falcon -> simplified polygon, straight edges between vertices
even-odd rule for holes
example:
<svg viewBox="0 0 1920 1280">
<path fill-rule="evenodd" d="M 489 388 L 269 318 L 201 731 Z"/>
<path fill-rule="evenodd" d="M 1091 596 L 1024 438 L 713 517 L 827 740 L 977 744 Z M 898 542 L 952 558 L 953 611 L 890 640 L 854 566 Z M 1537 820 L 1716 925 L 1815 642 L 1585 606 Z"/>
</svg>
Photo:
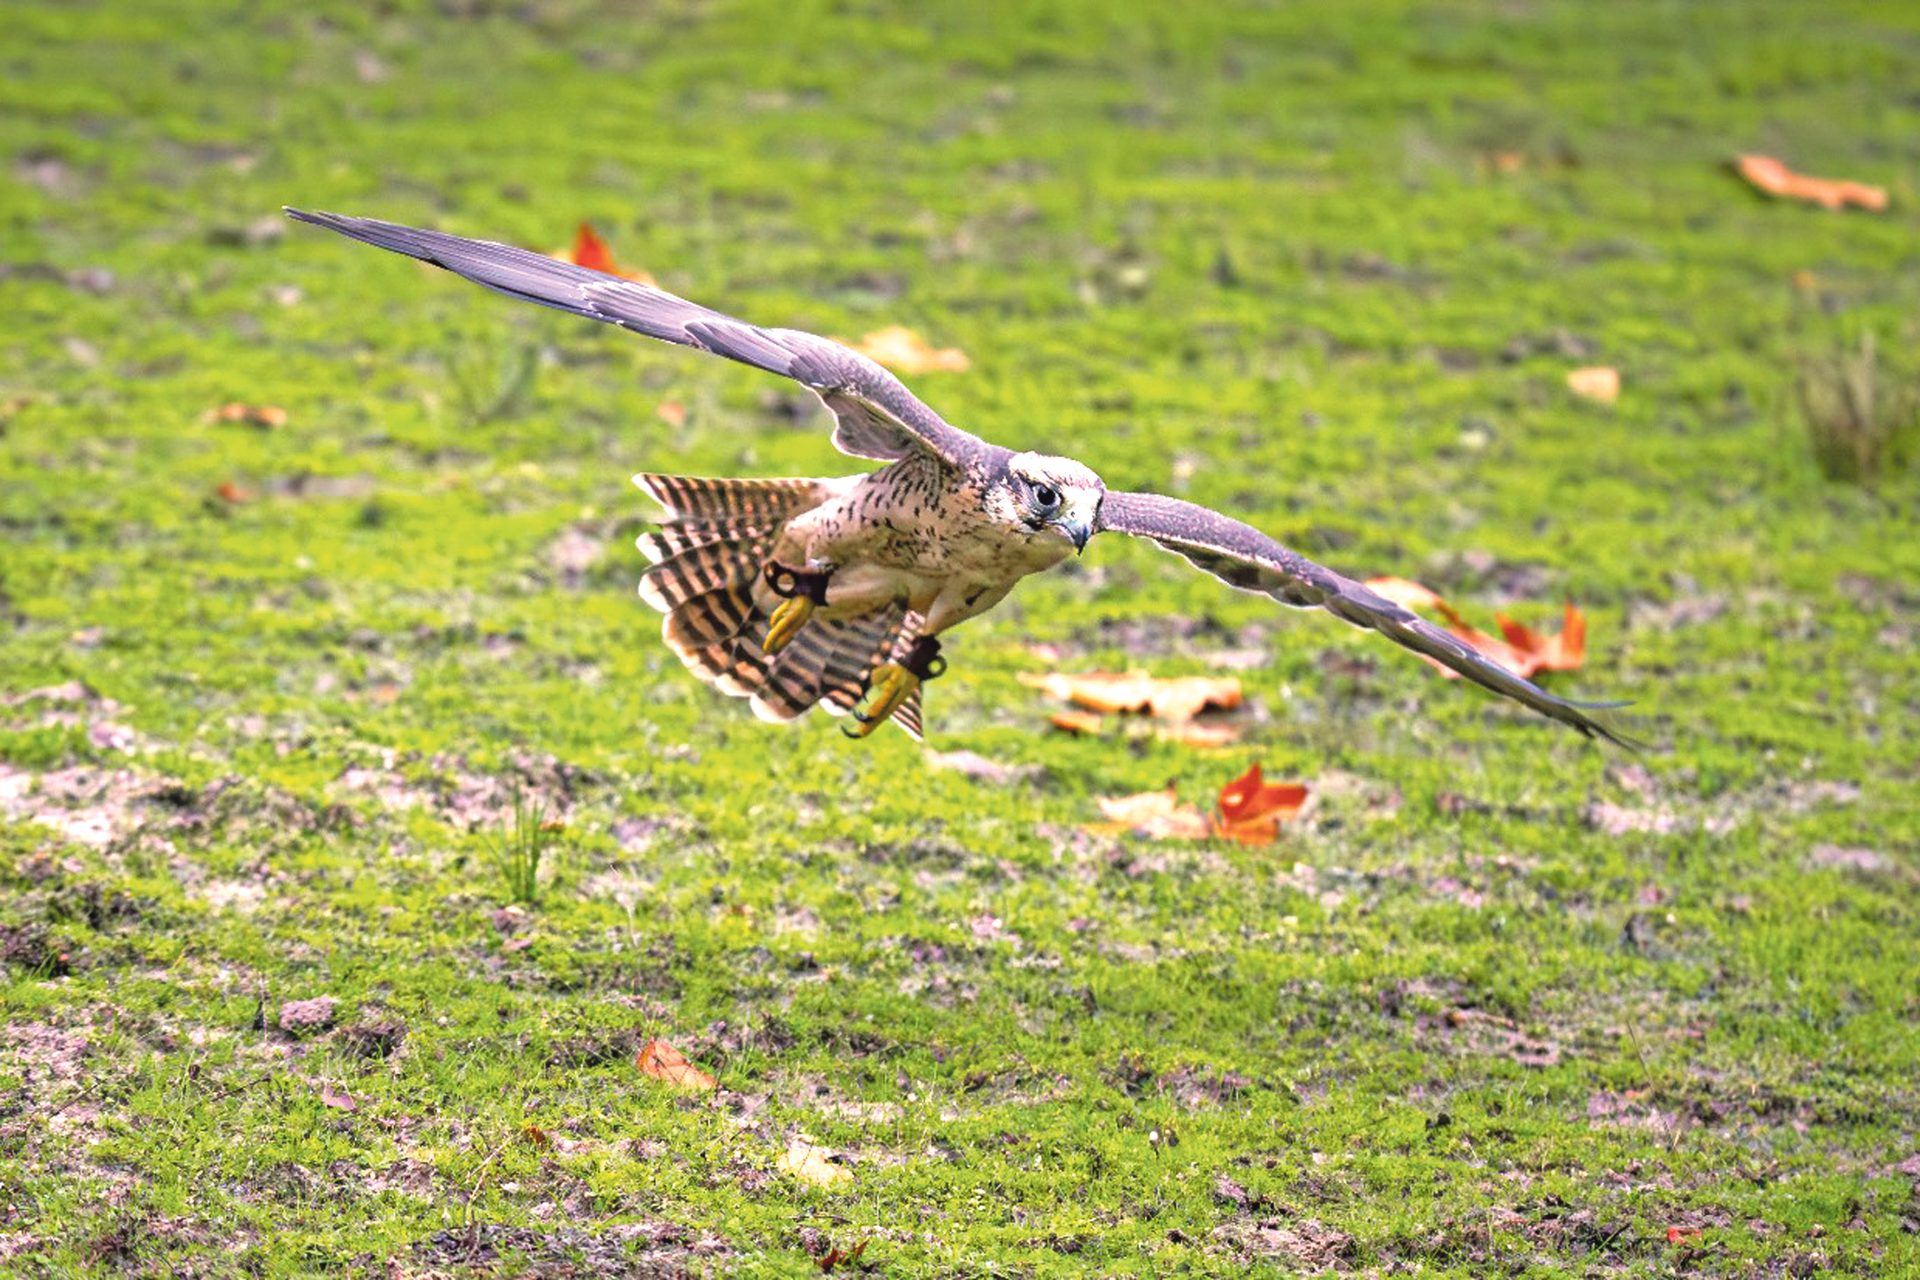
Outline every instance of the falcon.
<svg viewBox="0 0 1920 1280">
<path fill-rule="evenodd" d="M 790 722 L 817 705 L 852 718 L 851 736 L 863 737 L 890 720 L 920 738 L 922 685 L 946 670 L 940 638 L 951 628 L 996 606 L 1021 579 L 1082 552 L 1095 535 L 1108 532 L 1147 538 L 1235 588 L 1267 595 L 1289 606 L 1321 609 L 1424 655 L 1467 679 L 1592 737 L 1634 745 L 1591 712 L 1624 704 L 1574 702 L 1549 693 L 1356 581 L 1302 557 L 1246 524 L 1198 504 L 1149 493 L 1111 491 L 1090 467 L 1074 459 L 996 446 L 946 422 L 875 361 L 834 341 L 796 330 L 757 327 L 652 287 L 507 245 L 365 218 L 287 209 L 294 219 L 436 265 L 496 292 L 727 358 L 792 379 L 812 391 L 835 417 L 833 443 L 845 454 L 885 464 L 859 475 L 807 479 L 702 478 L 646 473 L 634 481 L 664 509 L 657 528 L 637 542 L 652 564 L 639 582 L 641 599 L 664 614 L 664 641 L 698 678 L 731 696 L 747 698 L 757 717 Z"/>
</svg>

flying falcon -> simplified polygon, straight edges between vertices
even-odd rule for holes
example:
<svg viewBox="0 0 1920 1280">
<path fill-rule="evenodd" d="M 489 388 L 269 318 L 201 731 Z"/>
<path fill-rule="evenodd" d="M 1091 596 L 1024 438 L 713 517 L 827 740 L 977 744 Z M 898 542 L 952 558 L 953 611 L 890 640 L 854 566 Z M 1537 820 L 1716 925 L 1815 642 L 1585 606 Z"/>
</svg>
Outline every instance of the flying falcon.
<svg viewBox="0 0 1920 1280">
<path fill-rule="evenodd" d="M 289 216 L 442 267 L 497 292 L 729 358 L 794 380 L 814 392 L 836 418 L 833 443 L 844 453 L 886 464 L 861 475 L 820 479 L 715 479 L 642 473 L 635 482 L 665 508 L 658 531 L 639 538 L 652 565 L 639 583 L 642 599 L 665 614 L 664 640 L 697 677 L 731 696 L 748 698 L 760 718 L 788 722 L 822 702 L 833 715 L 851 713 L 859 737 L 891 719 L 917 738 L 921 733 L 920 687 L 946 669 L 939 638 L 950 628 L 997 605 L 1021 578 L 1059 564 L 1104 531 L 1148 538 L 1230 585 L 1298 607 L 1318 607 L 1437 661 L 1466 678 L 1591 736 L 1633 745 L 1589 711 L 1621 704 L 1576 703 L 1554 696 L 1366 587 L 1290 551 L 1250 526 L 1197 504 L 1158 495 L 1108 490 L 1096 472 L 1077 460 L 995 446 L 946 422 L 874 361 L 830 340 L 796 330 L 759 328 L 660 290 L 514 247 L 364 218 L 288 209 Z"/>
</svg>

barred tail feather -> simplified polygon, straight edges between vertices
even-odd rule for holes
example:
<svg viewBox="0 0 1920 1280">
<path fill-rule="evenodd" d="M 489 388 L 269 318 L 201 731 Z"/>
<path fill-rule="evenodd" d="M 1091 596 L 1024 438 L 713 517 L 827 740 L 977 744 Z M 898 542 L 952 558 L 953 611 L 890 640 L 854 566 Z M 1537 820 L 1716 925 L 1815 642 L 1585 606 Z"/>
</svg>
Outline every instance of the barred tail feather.
<svg viewBox="0 0 1920 1280">
<path fill-rule="evenodd" d="M 854 619 L 815 618 L 776 656 L 761 652 L 776 599 L 762 581 L 764 567 L 787 521 L 831 496 L 840 482 L 829 480 L 728 480 L 642 474 L 635 482 L 667 509 L 659 529 L 639 537 L 638 547 L 652 563 L 639 584 L 642 600 L 665 615 L 663 639 L 695 676 L 730 696 L 747 698 L 758 719 L 789 722 L 819 704 L 835 716 L 846 714 L 864 696 L 871 668 L 904 652 L 916 636 L 921 619 L 897 604 Z M 918 692 L 893 717 L 916 740 L 923 733 Z"/>
</svg>

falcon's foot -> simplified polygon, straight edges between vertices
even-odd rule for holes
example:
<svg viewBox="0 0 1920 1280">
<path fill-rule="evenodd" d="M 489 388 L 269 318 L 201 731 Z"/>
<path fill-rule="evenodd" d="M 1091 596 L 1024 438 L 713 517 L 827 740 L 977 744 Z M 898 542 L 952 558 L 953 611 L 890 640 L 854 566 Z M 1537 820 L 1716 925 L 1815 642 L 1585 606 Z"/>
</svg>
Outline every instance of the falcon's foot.
<svg viewBox="0 0 1920 1280">
<path fill-rule="evenodd" d="M 818 607 L 826 603 L 830 573 L 808 573 L 792 570 L 770 561 L 764 570 L 767 582 L 772 592 L 785 598 L 771 616 L 769 629 L 762 643 L 763 652 L 770 655 L 777 654 L 786 648 L 810 619 Z"/>
<path fill-rule="evenodd" d="M 890 662 L 874 668 L 869 677 L 869 685 L 864 706 L 855 708 L 851 714 L 856 726 L 842 726 L 848 736 L 863 738 L 870 735 L 912 697 L 925 681 L 943 675 L 947 663 L 939 653 L 940 645 L 936 637 L 926 636 L 918 639 L 899 663 Z"/>
</svg>

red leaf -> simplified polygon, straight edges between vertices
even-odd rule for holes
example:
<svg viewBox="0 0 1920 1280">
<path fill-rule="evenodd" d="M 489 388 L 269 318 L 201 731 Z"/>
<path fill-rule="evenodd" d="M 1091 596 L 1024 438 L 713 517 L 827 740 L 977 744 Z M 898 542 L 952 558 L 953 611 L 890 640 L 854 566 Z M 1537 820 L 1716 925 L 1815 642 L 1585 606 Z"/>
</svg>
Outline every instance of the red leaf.
<svg viewBox="0 0 1920 1280">
<path fill-rule="evenodd" d="M 615 260 L 609 247 L 588 222 L 581 222 L 574 243 L 567 257 L 573 264 L 620 278 L 650 285 L 655 283 L 653 277 L 643 272 L 630 272 L 620 267 Z"/>
<path fill-rule="evenodd" d="M 1250 844 L 1269 843 L 1277 838 L 1280 822 L 1297 816 L 1311 793 L 1306 784 L 1272 784 L 1264 782 L 1261 765 L 1255 761 L 1243 775 L 1225 786 L 1218 797 L 1219 817 L 1214 824 L 1215 834 Z"/>
</svg>

